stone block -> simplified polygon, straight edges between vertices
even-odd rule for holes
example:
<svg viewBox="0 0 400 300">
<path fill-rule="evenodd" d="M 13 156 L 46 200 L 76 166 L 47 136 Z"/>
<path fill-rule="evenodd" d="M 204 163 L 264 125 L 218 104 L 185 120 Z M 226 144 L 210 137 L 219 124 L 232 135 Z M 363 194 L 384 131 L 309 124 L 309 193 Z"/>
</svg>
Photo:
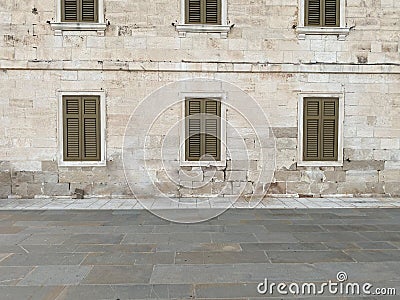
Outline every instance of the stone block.
<svg viewBox="0 0 400 300">
<path fill-rule="evenodd" d="M 286 194 L 287 190 L 286 189 L 286 182 L 272 182 L 274 183 L 266 184 L 265 184 L 263 188 L 267 193 L 268 194 Z M 256 191 L 257 193 L 257 190 Z"/>
<path fill-rule="evenodd" d="M 212 194 L 215 195 L 232 195 L 233 193 L 233 191 L 232 182 L 216 182 L 212 183 Z"/>
<path fill-rule="evenodd" d="M 393 170 L 384 170 L 380 172 L 379 173 L 379 181 L 382 182 L 399 182 L 400 180 L 400 169 L 395 169 Z"/>
<path fill-rule="evenodd" d="M 277 138 L 297 138 L 297 136 L 298 132 L 297 127 L 273 127 L 272 130 L 273 135 Z"/>
<path fill-rule="evenodd" d="M 225 177 L 227 181 L 246 181 L 247 179 L 247 172 L 245 171 L 227 171 L 226 173 L 226 177 Z"/>
<path fill-rule="evenodd" d="M 52 196 L 70 196 L 70 185 L 67 183 L 45 183 L 43 186 L 43 192 L 45 195 Z"/>
<path fill-rule="evenodd" d="M 386 183 L 384 189 L 385 189 L 385 193 L 393 197 L 399 197 L 400 195 L 400 181 L 396 182 L 390 182 Z"/>
<path fill-rule="evenodd" d="M 205 171 L 204 174 L 204 181 L 223 182 L 225 178 L 225 172 L 221 171 L 216 171 L 216 170 L 214 171 Z"/>
<path fill-rule="evenodd" d="M 346 182 L 353 183 L 360 182 L 358 183 L 373 182 L 378 182 L 378 171 L 372 170 L 374 171 L 366 171 L 352 170 L 348 170 L 350 171 L 346 171 Z"/>
<path fill-rule="evenodd" d="M 366 193 L 366 183 L 364 182 L 339 182 L 338 185 L 338 193 L 341 194 L 345 194 L 357 196 L 358 195 L 362 195 Z"/>
<path fill-rule="evenodd" d="M 257 170 L 258 161 L 256 160 L 228 160 L 226 169 L 230 171 L 249 170 Z"/>
<path fill-rule="evenodd" d="M 42 171 L 58 172 L 58 163 L 55 161 L 42 161 L 41 163 L 41 167 Z"/>
<path fill-rule="evenodd" d="M 203 181 L 203 172 L 201 169 L 188 171 L 184 170 L 180 169 L 182 170 L 179 170 L 179 177 L 180 181 Z"/>
<path fill-rule="evenodd" d="M 325 171 L 324 173 L 326 182 L 344 182 L 346 179 L 346 172 L 344 171 L 339 170 L 337 171 Z"/>
<path fill-rule="evenodd" d="M 234 182 L 232 185 L 232 191 L 234 195 L 248 195 L 253 194 L 253 187 L 251 183 L 249 182 L 238 182 L 240 183 Z"/>
<path fill-rule="evenodd" d="M 45 171 L 43 172 L 35 172 L 33 176 L 33 182 L 36 183 L 57 183 L 59 178 L 57 172 L 53 172 Z"/>
<path fill-rule="evenodd" d="M 274 176 L 276 181 L 300 181 L 301 175 L 300 171 L 288 171 L 278 170 L 280 171 L 275 171 Z"/>
<path fill-rule="evenodd" d="M 311 188 L 309 183 L 301 182 L 287 182 L 287 193 L 290 194 L 311 194 Z"/>
<path fill-rule="evenodd" d="M 384 170 L 384 166 L 385 162 L 382 160 L 353 160 L 349 161 L 345 160 L 343 163 L 343 170 L 347 171 L 348 170 Z"/>
</svg>

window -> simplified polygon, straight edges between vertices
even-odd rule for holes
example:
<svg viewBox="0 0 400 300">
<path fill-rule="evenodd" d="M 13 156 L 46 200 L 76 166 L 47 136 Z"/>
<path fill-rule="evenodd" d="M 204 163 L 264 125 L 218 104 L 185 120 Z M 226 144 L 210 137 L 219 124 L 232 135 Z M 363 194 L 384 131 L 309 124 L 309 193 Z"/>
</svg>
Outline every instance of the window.
<svg viewBox="0 0 400 300">
<path fill-rule="evenodd" d="M 306 13 L 305 22 L 306 26 L 322 26 L 320 27 L 328 26 L 339 27 L 339 14 L 340 16 L 339 7 L 339 0 L 306 0 Z"/>
<path fill-rule="evenodd" d="M 62 0 L 62 22 L 97 22 L 97 0 Z"/>
<path fill-rule="evenodd" d="M 321 166 L 336 165 L 340 165 L 343 159 L 342 142 L 342 133 L 343 103 L 339 97 L 334 95 L 321 96 L 315 95 L 311 96 L 307 95 L 302 97 L 299 106 L 300 113 L 299 126 L 299 141 L 300 147 L 299 158 L 299 165 L 317 165 Z"/>
<path fill-rule="evenodd" d="M 104 91 L 100 94 L 96 92 L 81 93 L 77 92 L 73 93 L 60 93 L 60 132 L 59 136 L 60 140 L 60 165 L 73 166 L 88 166 L 105 165 L 105 147 L 104 142 L 105 114 Z"/>
<path fill-rule="evenodd" d="M 179 23 L 174 23 L 175 27 L 179 34 L 179 37 L 185 37 L 187 33 L 196 33 L 200 32 L 213 33 L 219 33 L 222 38 L 227 38 L 228 33 L 233 26 L 229 24 L 227 16 L 227 0 L 181 0 L 181 19 Z"/>
<path fill-rule="evenodd" d="M 221 24 L 221 0 L 185 0 L 186 9 L 185 16 L 185 24 Z"/>
<path fill-rule="evenodd" d="M 333 161 L 337 160 L 338 144 L 338 98 L 327 98 L 323 99 L 315 98 L 304 98 L 304 121 L 303 125 L 304 137 L 304 144 L 303 161 L 322 161 L 327 160 Z"/>
<path fill-rule="evenodd" d="M 305 39 L 307 35 L 337 35 L 339 40 L 345 40 L 345 38 L 349 33 L 350 29 L 346 26 L 345 11 L 345 0 L 299 0 L 299 20 L 296 29 L 299 39 Z"/>
<path fill-rule="evenodd" d="M 186 119 L 185 132 L 186 136 L 185 141 L 185 155 L 186 161 L 213 161 L 211 160 L 220 161 L 221 159 L 221 102 L 215 99 L 187 99 L 185 102 L 185 113 Z"/>
<path fill-rule="evenodd" d="M 56 12 L 55 21 L 50 23 L 52 29 L 55 30 L 55 35 L 62 35 L 62 31 L 70 31 L 74 30 L 85 31 L 97 31 L 97 35 L 103 35 L 106 28 L 104 17 L 104 13 L 103 0 L 56 0 Z"/>
</svg>

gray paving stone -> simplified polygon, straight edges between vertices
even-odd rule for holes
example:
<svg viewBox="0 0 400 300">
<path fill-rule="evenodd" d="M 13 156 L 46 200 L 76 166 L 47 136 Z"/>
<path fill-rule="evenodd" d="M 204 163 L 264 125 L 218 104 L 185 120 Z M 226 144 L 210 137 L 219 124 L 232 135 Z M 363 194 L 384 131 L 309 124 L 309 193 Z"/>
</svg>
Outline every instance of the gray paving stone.
<svg viewBox="0 0 400 300">
<path fill-rule="evenodd" d="M 175 263 L 178 264 L 220 264 L 243 263 L 265 263 L 269 262 L 268 258 L 263 251 L 251 252 L 176 252 Z"/>
<path fill-rule="evenodd" d="M 20 286 L 46 286 L 69 285 L 75 285 L 80 283 L 83 279 L 88 274 L 92 267 L 90 266 L 57 265 L 52 266 L 48 265 L 37 266 L 37 267 L 23 279 L 17 284 Z"/>
<path fill-rule="evenodd" d="M 107 245 L 91 244 L 86 245 L 78 244 L 80 245 L 75 245 L 76 249 L 72 252 L 83 253 L 88 253 L 105 252 L 109 253 L 111 252 L 122 253 L 139 252 L 137 253 L 146 252 L 144 253 L 151 252 L 155 252 L 157 244 L 117 244 L 113 245 L 111 244 Z"/>
<path fill-rule="evenodd" d="M 36 300 L 51 299 L 55 299 L 61 293 L 64 288 L 63 286 L 48 286 L 44 287 L 34 286 L 0 286 L 0 294 L 2 300 Z"/>
<path fill-rule="evenodd" d="M 400 233 L 398 232 L 361 232 L 360 234 L 365 237 L 369 240 L 374 241 L 387 241 L 400 242 Z"/>
<path fill-rule="evenodd" d="M 361 262 L 367 262 L 388 261 L 400 261 L 400 250 L 347 250 L 346 253 L 350 256 L 356 261 Z"/>
<path fill-rule="evenodd" d="M 163 233 L 141 234 L 127 234 L 122 242 L 123 244 L 142 243 L 191 243 L 204 243 L 211 242 L 211 238 L 210 233 L 200 233 L 194 234 L 185 232 L 183 233 Z"/>
<path fill-rule="evenodd" d="M 150 264 L 174 264 L 174 252 L 143 253 L 131 253 L 133 252 L 125 253 L 119 252 L 113 253 L 109 252 L 107 253 L 93 253 L 88 255 L 82 263 L 82 265 L 127 265 Z"/>
<path fill-rule="evenodd" d="M 266 251 L 268 256 L 272 263 L 305 263 L 328 262 L 353 262 L 354 260 L 348 255 L 347 255 L 341 251 L 321 251 L 313 250 L 309 251 L 296 250 L 292 251 Z"/>
<path fill-rule="evenodd" d="M 35 268 L 32 267 L 0 267 L 0 286 L 5 285 L 14 285 L 18 283 L 21 280 L 30 272 Z"/>
<path fill-rule="evenodd" d="M 68 239 L 63 242 L 66 244 L 119 244 L 122 240 L 124 236 L 123 234 L 77 234 L 72 236 Z"/>
<path fill-rule="evenodd" d="M 150 277 L 152 273 L 153 265 L 138 265 L 136 266 L 94 266 L 93 268 L 83 282 L 85 284 L 126 284 L 145 283 L 149 283 Z"/>
<path fill-rule="evenodd" d="M 70 235 L 62 234 L 33 234 L 19 244 L 24 245 L 59 245 L 63 243 L 66 239 L 70 238 Z M 42 232 L 44 231 L 42 228 Z"/>
<path fill-rule="evenodd" d="M 19 253 L 15 253 L 1 261 L 0 265 L 5 266 L 27 266 L 50 265 L 79 265 L 83 260 L 86 256 L 86 254 L 78 253 L 41 253 L 36 252 L 34 253 L 24 253 L 26 254 Z"/>
<path fill-rule="evenodd" d="M 200 284 L 195 286 L 196 298 L 213 299 L 241 298 L 254 297 L 264 297 L 257 292 L 257 283 L 233 283 L 229 284 Z"/>
<path fill-rule="evenodd" d="M 291 233 L 285 232 L 265 232 L 263 233 L 255 233 L 258 242 L 279 243 L 296 243 L 300 241 Z"/>
<path fill-rule="evenodd" d="M 362 249 L 370 250 L 387 249 L 395 249 L 397 248 L 393 245 L 386 242 L 357 242 L 356 245 Z"/>
<path fill-rule="evenodd" d="M 254 234 L 252 233 L 243 234 L 241 233 L 211 233 L 212 242 L 215 243 L 231 243 L 252 242 L 256 242 L 258 241 Z"/>
<path fill-rule="evenodd" d="M 362 233 L 359 234 L 355 232 L 316 232 L 312 234 L 306 233 L 295 233 L 293 234 L 295 238 L 302 242 L 330 242 L 334 241 L 341 242 L 346 242 L 351 241 L 349 242 L 358 241 L 365 241 L 368 239 L 361 234 Z"/>
<path fill-rule="evenodd" d="M 243 250 L 246 251 L 253 251 L 274 250 L 282 251 L 299 250 L 328 250 L 328 247 L 321 243 L 241 243 L 240 245 Z"/>
</svg>

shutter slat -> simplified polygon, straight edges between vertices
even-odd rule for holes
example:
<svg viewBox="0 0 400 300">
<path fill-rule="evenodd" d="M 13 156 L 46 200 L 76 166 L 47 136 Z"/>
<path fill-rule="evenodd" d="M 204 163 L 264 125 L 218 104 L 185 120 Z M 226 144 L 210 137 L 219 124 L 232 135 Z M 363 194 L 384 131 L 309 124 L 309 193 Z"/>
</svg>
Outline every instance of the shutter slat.
<svg viewBox="0 0 400 300">
<path fill-rule="evenodd" d="M 81 0 L 82 2 L 82 21 L 86 22 L 90 22 L 90 21 L 94 22 L 95 20 L 95 1 L 97 0 Z"/>
<path fill-rule="evenodd" d="M 338 26 L 338 1 L 336 0 L 325 0 L 325 26 Z"/>
<path fill-rule="evenodd" d="M 323 120 L 323 125 L 322 127 L 323 133 L 322 154 L 324 159 L 335 158 L 335 148 L 336 138 L 335 140 L 336 134 L 336 121 L 334 120 Z"/>
<path fill-rule="evenodd" d="M 97 120 L 94 118 L 85 118 L 84 121 L 84 154 L 85 158 L 97 158 L 98 154 L 98 140 L 97 135 L 98 137 L 97 126 Z"/>
<path fill-rule="evenodd" d="M 187 0 L 187 14 L 188 12 L 187 21 L 189 23 L 201 23 L 201 0 Z"/>
<path fill-rule="evenodd" d="M 84 104 L 84 114 L 96 114 L 97 112 L 97 99 L 85 99 Z"/>
<path fill-rule="evenodd" d="M 199 119 L 190 119 L 189 122 L 189 139 L 188 137 L 189 154 L 190 158 L 194 159 L 197 158 L 197 159 L 201 157 L 201 120 Z"/>
<path fill-rule="evenodd" d="M 320 26 L 321 24 L 321 1 L 323 0 L 308 0 L 308 4 L 307 9 L 308 9 L 307 14 L 307 25 Z"/>
<path fill-rule="evenodd" d="M 313 158 L 316 159 L 319 157 L 318 145 L 319 139 L 319 121 L 317 120 L 312 119 L 306 121 L 306 157 L 309 159 Z"/>
<path fill-rule="evenodd" d="M 206 16 L 205 20 L 207 24 L 218 24 L 219 22 L 219 0 L 205 0 L 206 2 Z"/>
<path fill-rule="evenodd" d="M 190 100 L 189 103 L 189 115 L 200 114 L 201 112 L 201 101 L 199 100 Z"/>
<path fill-rule="evenodd" d="M 306 110 L 307 116 L 311 117 L 315 116 L 319 116 L 319 108 L 320 102 L 317 100 L 308 100 L 307 103 Z"/>
<path fill-rule="evenodd" d="M 79 159 L 80 154 L 79 147 L 80 149 L 79 136 L 79 118 L 67 118 L 66 121 L 66 128 L 65 128 L 67 132 L 66 135 L 67 139 L 66 144 L 66 156 L 71 159 Z"/>
<path fill-rule="evenodd" d="M 206 100 L 205 107 L 205 113 L 207 114 L 218 115 L 218 102 L 214 100 Z"/>
<path fill-rule="evenodd" d="M 78 7 L 77 0 L 64 0 L 64 21 L 70 21 L 74 22 L 78 21 Z"/>
<path fill-rule="evenodd" d="M 219 157 L 218 156 L 218 141 L 219 143 L 218 134 L 218 120 L 216 119 L 207 119 L 205 122 L 205 129 L 206 133 L 205 138 L 205 153 L 206 155 L 210 155 L 215 158 Z"/>
<path fill-rule="evenodd" d="M 335 100 L 328 101 L 330 100 L 325 100 L 323 106 L 323 115 L 326 116 L 330 116 L 334 117 L 336 114 L 336 104 Z"/>
</svg>

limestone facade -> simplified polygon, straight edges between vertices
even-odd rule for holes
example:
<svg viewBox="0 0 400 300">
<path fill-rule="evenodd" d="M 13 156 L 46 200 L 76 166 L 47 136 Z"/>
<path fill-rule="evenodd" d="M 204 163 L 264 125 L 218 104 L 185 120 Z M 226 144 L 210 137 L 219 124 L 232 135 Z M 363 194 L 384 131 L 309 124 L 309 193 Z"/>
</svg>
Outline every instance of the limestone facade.
<svg viewBox="0 0 400 300">
<path fill-rule="evenodd" d="M 309 196 L 348 195 L 400 196 L 400 2 L 392 0 L 345 0 L 342 32 L 303 34 L 299 29 L 302 0 L 226 0 L 226 32 L 178 32 L 184 1 L 103 0 L 105 30 L 55 30 L 56 12 L 59 0 L 0 1 L 0 198 L 15 197 L 72 196 L 76 188 L 83 189 L 86 195 L 95 196 L 131 197 L 132 193 L 125 178 L 122 155 L 125 131 L 130 117 L 139 103 L 158 89 L 182 80 L 202 78 L 235 85 L 256 101 L 268 119 L 271 135 L 274 139 L 273 177 L 256 180 L 262 164 L 254 137 L 247 129 L 251 127 L 228 110 L 226 118 L 243 133 L 243 141 L 226 138 L 227 148 L 234 152 L 236 142 L 244 142 L 249 150 L 247 160 L 232 162 L 228 154 L 225 165 L 196 167 L 180 165 L 179 142 L 170 162 L 175 168 L 163 170 L 160 152 L 166 132 L 182 115 L 182 106 L 171 107 L 154 129 L 148 140 L 147 164 L 150 176 L 161 191 L 172 196 L 249 195 L 256 194 Z M 66 166 L 60 163 L 60 93 L 104 93 L 104 164 Z M 302 165 L 299 150 L 300 113 L 299 102 L 303 94 L 338 95 L 343 104 L 340 161 L 336 164 Z M 168 170 L 179 182 L 172 182 Z"/>
</svg>

